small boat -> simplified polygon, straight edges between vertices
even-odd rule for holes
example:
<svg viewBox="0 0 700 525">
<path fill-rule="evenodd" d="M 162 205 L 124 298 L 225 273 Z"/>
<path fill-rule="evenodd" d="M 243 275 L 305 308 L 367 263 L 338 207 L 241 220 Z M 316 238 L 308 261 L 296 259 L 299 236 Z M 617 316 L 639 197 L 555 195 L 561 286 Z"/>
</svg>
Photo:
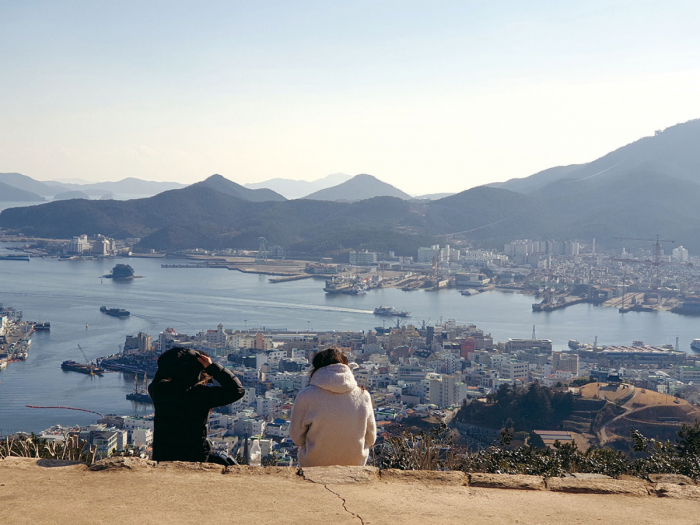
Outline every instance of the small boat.
<svg viewBox="0 0 700 525">
<path fill-rule="evenodd" d="M 126 317 L 130 315 L 130 312 L 124 309 L 111 308 L 107 308 L 103 305 L 100 309 L 101 312 L 111 316 L 118 317 Z"/>
<path fill-rule="evenodd" d="M 389 307 L 381 306 L 374 309 L 374 315 L 387 316 L 406 317 L 410 317 L 410 312 L 404 311 L 398 311 L 393 307 Z"/>
</svg>

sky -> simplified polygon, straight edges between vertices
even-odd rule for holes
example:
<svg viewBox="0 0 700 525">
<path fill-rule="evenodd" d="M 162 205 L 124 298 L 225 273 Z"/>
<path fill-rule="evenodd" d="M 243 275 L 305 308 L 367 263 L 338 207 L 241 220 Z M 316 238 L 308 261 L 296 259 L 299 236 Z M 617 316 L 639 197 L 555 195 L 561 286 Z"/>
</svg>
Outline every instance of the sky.
<svg viewBox="0 0 700 525">
<path fill-rule="evenodd" d="M 432 1 L 179 1 L 32 1 L 0 0 L 0 172 L 19 172 L 40 180 L 83 179 L 89 181 L 118 180 L 126 177 L 192 183 L 217 172 L 241 184 L 279 177 L 312 181 L 332 173 L 369 173 L 412 194 L 461 191 L 485 183 L 526 176 L 553 166 L 586 162 L 662 128 L 700 117 L 700 2 L 692 1 Z"/>
</svg>

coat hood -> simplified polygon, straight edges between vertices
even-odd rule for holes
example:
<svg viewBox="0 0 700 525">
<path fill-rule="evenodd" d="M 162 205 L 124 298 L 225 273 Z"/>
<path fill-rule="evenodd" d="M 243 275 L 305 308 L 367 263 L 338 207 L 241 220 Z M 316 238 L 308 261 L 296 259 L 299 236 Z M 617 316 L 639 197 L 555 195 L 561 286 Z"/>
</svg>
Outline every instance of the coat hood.
<svg viewBox="0 0 700 525">
<path fill-rule="evenodd" d="M 341 363 L 336 363 L 319 369 L 313 374 L 309 384 L 334 393 L 347 393 L 353 390 L 357 387 L 357 383 L 351 370 L 348 366 Z"/>
</svg>

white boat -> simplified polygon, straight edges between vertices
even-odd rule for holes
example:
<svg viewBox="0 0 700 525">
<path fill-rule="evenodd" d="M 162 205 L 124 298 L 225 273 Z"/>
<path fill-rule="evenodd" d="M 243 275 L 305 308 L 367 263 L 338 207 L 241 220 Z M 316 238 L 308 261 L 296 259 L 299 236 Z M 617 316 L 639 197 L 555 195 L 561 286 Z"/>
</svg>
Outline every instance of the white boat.
<svg viewBox="0 0 700 525">
<path fill-rule="evenodd" d="M 691 343 L 690 345 L 691 349 L 697 352 L 700 352 L 700 339 L 694 339 Z"/>
<path fill-rule="evenodd" d="M 4 361 L 0 361 L 0 370 L 4 370 L 7 366 L 7 362 L 3 360 Z"/>
</svg>

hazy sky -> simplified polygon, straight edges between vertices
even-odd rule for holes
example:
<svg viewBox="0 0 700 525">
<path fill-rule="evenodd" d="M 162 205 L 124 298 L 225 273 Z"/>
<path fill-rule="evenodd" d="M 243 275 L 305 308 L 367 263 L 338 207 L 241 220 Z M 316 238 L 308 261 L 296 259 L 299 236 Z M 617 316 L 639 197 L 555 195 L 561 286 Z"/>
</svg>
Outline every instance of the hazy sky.
<svg viewBox="0 0 700 525">
<path fill-rule="evenodd" d="M 676 123 L 700 117 L 700 3 L 696 1 L 456 1 L 264 1 L 62 1 L 0 0 L 0 172 L 17 171 L 39 179 L 115 180 L 129 176 L 190 183 L 217 172 L 242 184 L 278 177 L 312 180 L 333 173 L 370 173 L 411 193 L 458 191 L 483 183 L 528 175 L 551 166 L 589 161 L 629 142 Z"/>
</svg>

